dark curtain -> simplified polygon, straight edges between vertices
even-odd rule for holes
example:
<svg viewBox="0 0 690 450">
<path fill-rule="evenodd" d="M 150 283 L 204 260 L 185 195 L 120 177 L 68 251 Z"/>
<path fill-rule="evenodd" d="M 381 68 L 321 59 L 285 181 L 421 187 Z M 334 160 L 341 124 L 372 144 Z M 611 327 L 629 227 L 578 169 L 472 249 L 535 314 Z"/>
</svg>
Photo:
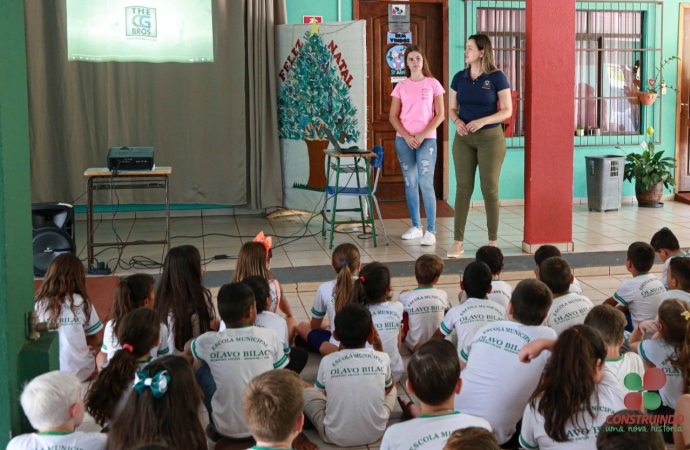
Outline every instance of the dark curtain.
<svg viewBox="0 0 690 450">
<path fill-rule="evenodd" d="M 114 146 L 154 146 L 156 166 L 172 166 L 171 185 L 171 202 L 185 204 L 222 204 L 260 208 L 281 205 L 282 190 L 262 190 L 260 186 L 282 185 L 277 138 L 273 141 L 277 120 L 271 118 L 271 97 L 263 101 L 262 114 L 269 115 L 258 130 L 250 114 L 247 44 L 246 24 L 252 19 L 247 16 L 246 0 L 213 0 L 214 62 L 197 64 L 116 62 L 98 63 L 67 61 L 66 13 L 64 0 L 25 0 L 27 55 L 29 92 L 32 181 L 32 202 L 58 201 L 71 202 L 85 192 L 84 170 L 90 167 L 105 167 L 108 148 Z M 121 203 L 162 203 L 162 196 L 150 190 L 118 191 Z M 264 59 L 266 64 L 272 63 L 273 54 L 272 50 Z M 272 36 L 272 24 L 268 23 L 264 32 Z M 100 204 L 108 201 L 103 194 L 95 199 Z M 276 158 L 277 164 L 261 163 Z"/>
</svg>

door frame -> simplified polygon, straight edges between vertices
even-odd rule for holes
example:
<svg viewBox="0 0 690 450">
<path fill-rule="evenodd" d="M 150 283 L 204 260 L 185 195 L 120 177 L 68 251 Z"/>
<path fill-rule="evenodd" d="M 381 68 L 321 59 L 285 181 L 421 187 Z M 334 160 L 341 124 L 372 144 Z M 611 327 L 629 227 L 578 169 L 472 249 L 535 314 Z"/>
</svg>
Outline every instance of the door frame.
<svg viewBox="0 0 690 450">
<path fill-rule="evenodd" d="M 681 113 L 681 105 L 683 97 L 680 95 L 676 95 L 676 128 L 675 151 L 675 156 L 677 164 L 675 175 L 677 175 L 679 168 L 678 162 L 679 164 L 681 161 L 681 150 L 680 146 L 681 142 L 681 128 L 682 124 Z M 690 3 L 680 3 L 679 7 L 678 44 L 678 54 L 681 55 L 684 44 L 684 13 L 690 13 Z M 677 72 L 678 88 L 682 90 L 682 83 L 683 65 L 684 61 L 681 61 L 677 66 Z M 679 176 L 676 177 L 677 183 L 674 192 L 677 193 L 680 191 L 680 183 Z M 687 160 L 690 159 L 690 155 L 686 154 L 682 159 L 687 163 Z M 686 153 L 688 149 L 684 149 Z"/>
<path fill-rule="evenodd" d="M 442 52 L 443 58 L 442 67 L 443 73 L 439 80 L 446 91 L 444 95 L 445 125 L 441 134 L 441 142 L 439 146 L 442 150 L 443 178 L 443 185 L 442 200 L 448 200 L 449 196 L 449 131 L 450 127 L 447 121 L 449 104 L 448 97 L 450 80 L 449 67 L 449 0 L 352 0 L 353 4 L 353 20 L 360 20 L 360 3 L 393 3 L 397 4 L 402 3 L 431 3 L 442 4 L 443 32 Z"/>
</svg>

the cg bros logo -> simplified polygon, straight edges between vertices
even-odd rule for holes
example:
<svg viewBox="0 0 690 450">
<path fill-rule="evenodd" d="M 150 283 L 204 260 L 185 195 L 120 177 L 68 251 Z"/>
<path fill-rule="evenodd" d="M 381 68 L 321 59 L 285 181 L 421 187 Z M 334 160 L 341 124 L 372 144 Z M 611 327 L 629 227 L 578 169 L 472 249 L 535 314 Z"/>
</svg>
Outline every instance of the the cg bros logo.
<svg viewBox="0 0 690 450">
<path fill-rule="evenodd" d="M 157 9 L 139 6 L 130 6 L 125 8 L 126 10 L 126 36 L 153 37 L 157 37 L 157 25 L 156 10 Z"/>
</svg>

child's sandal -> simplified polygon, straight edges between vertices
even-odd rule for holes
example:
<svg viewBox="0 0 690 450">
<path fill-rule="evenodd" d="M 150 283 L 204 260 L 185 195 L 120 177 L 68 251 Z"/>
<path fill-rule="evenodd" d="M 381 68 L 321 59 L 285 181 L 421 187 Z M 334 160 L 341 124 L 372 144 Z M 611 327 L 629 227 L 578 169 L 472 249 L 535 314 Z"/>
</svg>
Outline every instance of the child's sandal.
<svg viewBox="0 0 690 450">
<path fill-rule="evenodd" d="M 410 409 L 411 406 L 414 405 L 414 402 L 410 400 L 407 404 L 405 404 L 403 399 L 399 396 L 397 398 L 398 403 L 400 406 L 402 410 L 402 419 L 404 420 L 408 420 L 413 419 Z"/>
</svg>

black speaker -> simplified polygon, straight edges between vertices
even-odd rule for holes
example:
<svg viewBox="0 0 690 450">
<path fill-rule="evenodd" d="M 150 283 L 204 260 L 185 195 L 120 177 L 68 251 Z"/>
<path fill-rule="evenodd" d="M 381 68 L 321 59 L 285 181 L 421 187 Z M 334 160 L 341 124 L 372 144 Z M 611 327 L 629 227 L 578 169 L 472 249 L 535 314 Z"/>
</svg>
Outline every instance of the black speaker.
<svg viewBox="0 0 690 450">
<path fill-rule="evenodd" d="M 44 276 L 51 262 L 59 255 L 65 253 L 76 254 L 76 246 L 74 238 L 75 229 L 74 218 L 74 210 L 72 205 L 60 203 L 43 203 L 32 205 L 33 252 L 34 276 Z"/>
</svg>

